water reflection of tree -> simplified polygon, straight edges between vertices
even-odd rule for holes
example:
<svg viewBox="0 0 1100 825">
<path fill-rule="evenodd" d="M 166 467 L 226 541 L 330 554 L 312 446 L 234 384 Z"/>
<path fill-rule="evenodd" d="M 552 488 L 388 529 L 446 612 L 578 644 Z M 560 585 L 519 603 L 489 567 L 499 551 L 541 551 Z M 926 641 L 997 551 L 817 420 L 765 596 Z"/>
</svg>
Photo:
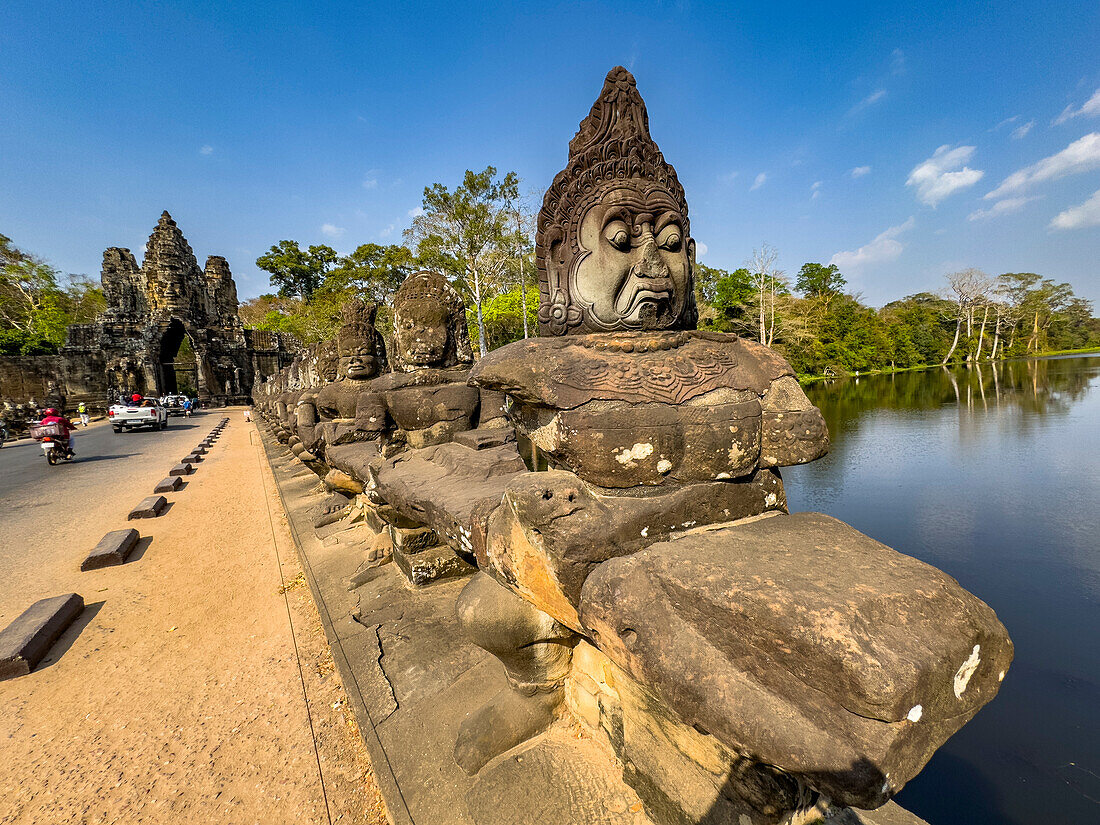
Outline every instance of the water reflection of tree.
<svg viewBox="0 0 1100 825">
<path fill-rule="evenodd" d="M 1088 393 L 1091 381 L 1100 374 L 1100 358 L 1069 358 L 1027 359 L 981 363 L 968 368 L 961 367 L 909 372 L 815 383 L 806 390 L 812 402 L 821 409 L 834 438 L 858 424 L 860 417 L 872 411 L 928 411 L 956 405 L 963 412 L 986 412 L 999 408 L 1017 409 L 1026 414 L 1019 417 L 1023 426 L 1037 417 L 1065 414 Z"/>
</svg>

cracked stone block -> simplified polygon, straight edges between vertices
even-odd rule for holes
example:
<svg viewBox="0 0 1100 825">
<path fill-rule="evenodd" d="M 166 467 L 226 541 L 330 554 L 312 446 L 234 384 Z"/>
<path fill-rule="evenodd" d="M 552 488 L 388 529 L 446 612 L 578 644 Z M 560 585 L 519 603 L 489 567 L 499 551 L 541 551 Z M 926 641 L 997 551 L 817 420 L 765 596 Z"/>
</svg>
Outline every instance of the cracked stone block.
<svg viewBox="0 0 1100 825">
<path fill-rule="evenodd" d="M 461 558 L 447 545 L 437 545 L 437 546 L 411 554 L 401 551 L 395 546 L 393 550 L 393 559 L 397 566 L 408 581 L 415 586 L 423 586 L 432 582 L 476 572 L 476 568 Z"/>
<path fill-rule="evenodd" d="M 394 548 L 410 555 L 422 552 L 441 543 L 440 538 L 432 529 L 425 527 L 407 529 L 390 525 L 389 529 Z"/>
<path fill-rule="evenodd" d="M 132 528 L 108 532 L 100 541 L 81 564 L 81 570 L 85 571 L 97 569 L 104 567 L 123 564 L 136 546 L 140 538 L 138 531 Z"/>
<path fill-rule="evenodd" d="M 40 600 L 25 611 L 0 633 L 0 681 L 30 673 L 45 656 L 52 645 L 80 614 L 85 606 L 81 595 L 71 593 Z"/>
</svg>

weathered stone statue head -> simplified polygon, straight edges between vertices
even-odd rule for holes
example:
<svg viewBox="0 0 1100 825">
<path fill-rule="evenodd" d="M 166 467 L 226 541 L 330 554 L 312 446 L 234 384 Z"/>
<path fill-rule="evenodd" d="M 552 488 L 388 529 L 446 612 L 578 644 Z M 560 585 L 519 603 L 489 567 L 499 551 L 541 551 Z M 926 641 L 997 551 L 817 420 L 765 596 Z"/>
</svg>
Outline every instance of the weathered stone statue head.
<svg viewBox="0 0 1100 825">
<path fill-rule="evenodd" d="M 345 305 L 342 314 L 344 322 L 337 335 L 338 360 L 337 377 L 358 380 L 369 379 L 384 371 L 386 363 L 385 346 L 382 336 L 375 328 L 374 324 L 378 305 L 355 299 Z"/>
<path fill-rule="evenodd" d="M 409 372 L 427 367 L 444 368 L 473 362 L 468 333 L 464 303 L 461 297 L 441 274 L 424 271 L 413 274 L 407 278 L 395 294 L 393 301 L 395 346 L 394 369 L 399 372 Z"/>
<path fill-rule="evenodd" d="M 318 376 L 322 382 L 331 382 L 337 379 L 339 370 L 340 358 L 335 340 L 325 340 L 316 345 L 316 368 Z"/>
<path fill-rule="evenodd" d="M 539 322 L 541 335 L 631 330 L 694 329 L 697 315 L 693 287 L 695 245 L 689 234 L 688 210 L 682 185 L 649 134 L 648 115 L 632 74 L 618 66 L 608 73 L 602 92 L 570 143 L 568 164 L 548 189 L 537 223 L 536 250 L 540 292 Z"/>
</svg>

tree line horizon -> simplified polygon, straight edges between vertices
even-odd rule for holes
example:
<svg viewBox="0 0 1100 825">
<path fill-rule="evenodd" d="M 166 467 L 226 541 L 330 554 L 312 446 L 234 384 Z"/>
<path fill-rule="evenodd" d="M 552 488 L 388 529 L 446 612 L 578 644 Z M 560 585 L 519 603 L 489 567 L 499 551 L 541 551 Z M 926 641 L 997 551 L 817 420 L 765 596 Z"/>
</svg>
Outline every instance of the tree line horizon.
<svg viewBox="0 0 1100 825">
<path fill-rule="evenodd" d="M 765 242 L 733 271 L 696 263 L 695 292 L 699 310 L 699 328 L 734 333 L 760 341 L 782 353 L 801 377 L 894 370 L 1100 347 L 1100 319 L 1093 317 L 1091 301 L 1074 294 L 1073 287 L 1026 271 L 993 276 L 974 268 L 946 274 L 942 293 L 921 292 L 894 300 L 877 310 L 863 303 L 859 294 L 846 292 L 847 280 L 837 266 L 807 261 L 792 278 L 776 266 L 778 251 Z M 401 244 L 363 243 L 344 256 L 324 244 L 302 247 L 296 240 L 280 240 L 256 260 L 276 291 L 240 303 L 239 311 L 246 327 L 292 334 L 306 344 L 334 337 L 340 322 L 340 307 L 353 296 L 379 304 L 378 325 L 385 336 L 391 330 L 388 302 L 402 281 L 416 270 L 429 269 L 444 273 L 466 300 L 469 325 L 480 355 L 507 343 L 537 334 L 538 293 L 533 240 L 537 208 L 520 195 L 520 179 L 513 171 L 500 176 L 491 165 L 481 172 L 468 171 L 453 190 L 438 182 L 427 187 Z M 54 354 L 64 344 L 67 324 L 91 321 L 106 305 L 100 288 L 85 276 L 63 275 L 40 258 L 15 247 L 9 238 L 0 234 L 0 355 Z"/>
<path fill-rule="evenodd" d="M 737 333 L 779 350 L 802 377 L 852 373 L 978 361 L 1100 347 L 1100 319 L 1093 317 L 1091 302 L 1074 294 L 1073 287 L 1026 271 L 991 276 L 975 268 L 945 274 L 943 293 L 922 292 L 891 301 L 878 310 L 862 303 L 860 295 L 843 291 L 848 282 L 836 265 L 806 262 L 792 279 L 776 266 L 778 252 L 765 243 L 751 253 L 743 266 L 731 271 L 696 263 L 695 282 L 700 328 Z M 405 277 L 422 268 L 444 272 L 467 301 L 469 324 L 481 355 L 500 346 L 536 334 L 538 302 L 533 238 L 536 209 L 520 197 L 520 178 L 512 171 L 500 177 L 491 165 L 481 172 L 468 171 L 453 191 L 439 182 L 425 188 L 422 204 L 399 244 L 363 244 L 343 257 L 324 244 L 303 248 L 294 240 L 282 240 L 255 261 L 278 290 L 242 303 L 241 316 L 255 328 L 292 333 L 308 344 L 334 335 L 339 323 L 339 306 L 355 295 L 380 304 L 379 325 L 388 333 L 388 300 Z"/>
</svg>

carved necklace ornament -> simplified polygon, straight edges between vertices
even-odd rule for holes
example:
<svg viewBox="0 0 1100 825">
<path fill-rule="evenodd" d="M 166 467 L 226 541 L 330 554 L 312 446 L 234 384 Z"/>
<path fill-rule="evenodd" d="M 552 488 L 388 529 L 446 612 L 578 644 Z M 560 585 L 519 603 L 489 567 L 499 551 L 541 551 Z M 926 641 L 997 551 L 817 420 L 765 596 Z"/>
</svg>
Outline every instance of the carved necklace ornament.
<svg viewBox="0 0 1100 825">
<path fill-rule="evenodd" d="M 695 243 L 690 239 L 687 206 L 682 186 L 649 134 L 647 111 L 631 74 L 620 66 L 608 73 L 602 92 L 570 143 L 568 167 L 556 176 L 545 197 L 537 224 L 536 253 L 540 290 L 539 333 L 550 336 L 619 330 L 692 329 L 697 319 L 693 286 Z"/>
</svg>

